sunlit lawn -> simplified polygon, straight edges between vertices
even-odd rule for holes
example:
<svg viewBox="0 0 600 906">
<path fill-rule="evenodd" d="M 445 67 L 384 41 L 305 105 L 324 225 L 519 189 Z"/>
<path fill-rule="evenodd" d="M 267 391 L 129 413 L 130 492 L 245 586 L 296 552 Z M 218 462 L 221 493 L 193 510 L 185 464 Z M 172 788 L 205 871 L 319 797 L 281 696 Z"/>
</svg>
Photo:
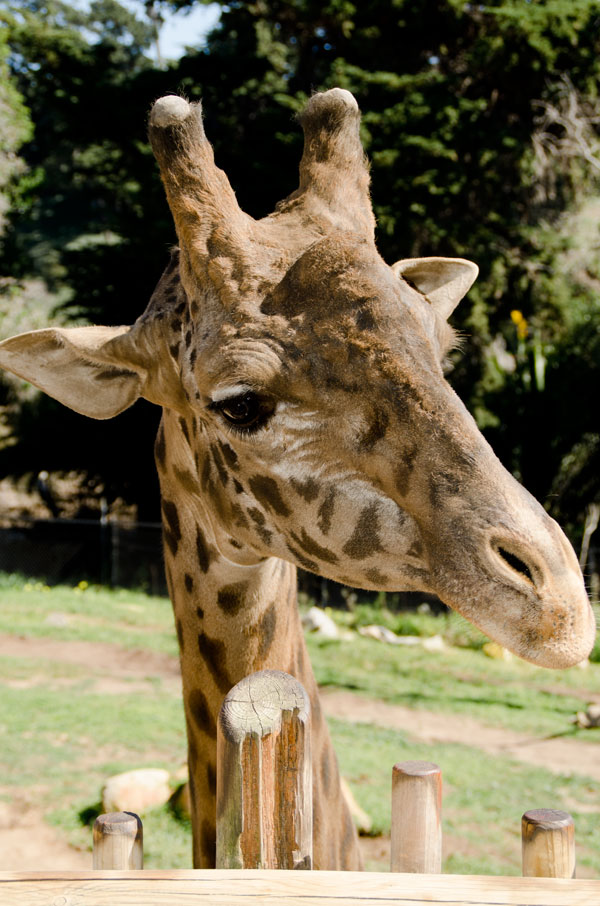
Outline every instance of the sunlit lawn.
<svg viewBox="0 0 600 906">
<path fill-rule="evenodd" d="M 19 790 L 41 805 L 47 817 L 73 844 L 86 849 L 91 837 L 89 822 L 97 812 L 102 784 L 107 776 L 136 766 L 166 767 L 173 775 L 185 762 L 185 735 L 181 701 L 174 680 L 151 671 L 136 678 L 122 678 L 112 691 L 97 691 L 104 672 L 101 656 L 84 664 L 20 657 L 0 657 L 0 723 L 3 739 L 0 760 L 5 798 Z M 331 721 L 342 770 L 361 805 L 370 813 L 379 832 L 389 832 L 391 766 L 397 761 L 416 758 L 438 762 L 444 773 L 445 871 L 453 872 L 518 874 L 520 863 L 520 815 L 530 807 L 568 808 L 576 819 L 579 865 L 600 877 L 600 784 L 577 775 L 564 777 L 505 758 L 491 757 L 470 745 L 425 745 L 398 731 Z M 451 647 L 433 654 L 418 648 L 397 648 L 355 635 L 349 640 L 326 642 L 309 637 L 309 647 L 319 682 L 410 707 L 468 715 L 488 724 L 544 735 L 554 734 L 595 741 L 594 732 L 575 730 L 569 720 L 589 696 L 600 694 L 600 666 L 554 673 L 519 662 L 488 659 L 480 650 Z M 0 582 L 0 633 L 13 636 L 119 644 L 123 649 L 177 655 L 169 602 L 138 593 L 87 588 L 45 590 L 43 585 L 5 577 Z M 147 867 L 190 867 L 190 828 L 166 807 L 150 811 L 144 818 Z M 448 620 L 429 616 L 412 628 L 443 631 Z"/>
</svg>

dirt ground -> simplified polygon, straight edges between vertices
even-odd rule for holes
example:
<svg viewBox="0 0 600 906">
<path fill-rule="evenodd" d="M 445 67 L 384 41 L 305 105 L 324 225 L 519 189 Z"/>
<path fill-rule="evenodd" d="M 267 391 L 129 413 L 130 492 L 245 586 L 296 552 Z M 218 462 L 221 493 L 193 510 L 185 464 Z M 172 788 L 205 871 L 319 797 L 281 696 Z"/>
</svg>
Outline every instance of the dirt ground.
<svg viewBox="0 0 600 906">
<path fill-rule="evenodd" d="M 326 689 L 321 692 L 326 715 L 352 722 L 373 724 L 407 731 L 414 739 L 426 742 L 463 742 L 467 738 L 470 744 L 488 753 L 504 755 L 525 763 L 540 764 L 557 773 L 574 772 L 600 780 L 600 762 L 597 743 L 570 739 L 541 738 L 496 727 L 486 726 L 469 717 L 412 709 L 368 699 L 347 691 Z M 152 690 L 147 677 L 159 675 L 176 691 L 180 686 L 178 659 L 164 655 L 143 651 L 125 652 L 115 645 L 81 642 L 64 642 L 47 639 L 28 639 L 0 634 L 0 656 L 32 659 L 32 672 L 25 682 L 29 687 L 45 680 L 41 674 L 36 675 L 35 662 L 40 658 L 85 666 L 91 663 L 102 663 L 103 675 L 96 680 L 96 691 L 115 694 L 122 690 L 131 692 L 131 679 L 139 678 L 139 691 Z M 86 869 L 90 867 L 92 855 L 70 848 L 46 822 L 34 802 L 14 799 L 9 802 L 0 802 L 0 870 Z M 384 838 L 362 838 L 365 859 L 385 861 L 390 842 Z M 9 791 L 0 788 L 0 795 Z"/>
</svg>

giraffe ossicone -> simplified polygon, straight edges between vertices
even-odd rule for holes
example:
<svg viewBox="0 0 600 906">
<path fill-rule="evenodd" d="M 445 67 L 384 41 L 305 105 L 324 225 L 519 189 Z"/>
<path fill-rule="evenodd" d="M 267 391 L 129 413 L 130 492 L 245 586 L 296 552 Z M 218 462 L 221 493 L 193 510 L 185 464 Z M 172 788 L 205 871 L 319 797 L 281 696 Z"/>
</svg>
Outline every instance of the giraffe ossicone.
<svg viewBox="0 0 600 906">
<path fill-rule="evenodd" d="M 204 133 L 200 106 L 174 97 L 159 100 L 150 117 L 150 135 L 180 242 L 144 313 L 131 327 L 47 328 L 0 343 L 0 364 L 81 413 L 103 419 L 119 413 L 141 395 L 164 408 L 155 451 L 161 486 L 167 576 L 179 640 L 188 741 L 195 865 L 214 865 L 217 714 L 224 696 L 242 677 L 261 669 L 281 669 L 296 676 L 309 692 L 313 713 L 315 867 L 356 868 L 360 863 L 356 837 L 341 795 L 336 763 L 302 635 L 296 600 L 296 565 L 362 589 L 431 591 L 520 657 L 545 666 L 566 667 L 585 659 L 593 644 L 595 625 L 576 557 L 560 528 L 501 465 L 444 377 L 441 363 L 454 338 L 446 319 L 477 277 L 477 266 L 463 259 L 407 259 L 388 267 L 376 250 L 367 165 L 359 136 L 359 111 L 348 92 L 336 89 L 311 97 L 300 119 L 305 136 L 298 188 L 268 216 L 257 222 L 242 211 Z"/>
</svg>

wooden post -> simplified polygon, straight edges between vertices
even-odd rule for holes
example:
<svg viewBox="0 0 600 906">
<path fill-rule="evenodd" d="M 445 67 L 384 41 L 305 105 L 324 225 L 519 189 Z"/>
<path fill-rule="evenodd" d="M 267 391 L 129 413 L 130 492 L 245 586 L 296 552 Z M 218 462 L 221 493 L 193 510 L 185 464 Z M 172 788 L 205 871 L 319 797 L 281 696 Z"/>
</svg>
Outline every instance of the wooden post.
<svg viewBox="0 0 600 906">
<path fill-rule="evenodd" d="M 312 869 L 312 774 L 310 740 L 310 705 L 307 693 L 296 679 L 281 671 L 265 670 L 251 675 L 240 682 L 226 696 L 219 716 L 217 742 L 217 868 Z"/>
<path fill-rule="evenodd" d="M 392 776 L 391 870 L 391 871 L 436 874 L 441 872 L 442 856 L 441 805 L 442 795 L 442 780 L 440 768 L 431 762 L 407 761 L 394 765 Z"/>
<path fill-rule="evenodd" d="M 93 829 L 93 868 L 98 869 L 122 871 L 143 868 L 143 829 L 141 820 L 136 814 L 127 812 L 116 812 L 101 815 L 96 819 Z"/>
<path fill-rule="evenodd" d="M 574 825 L 573 819 L 567 812 L 548 809 L 526 811 L 522 818 L 522 872 L 524 877 L 537 877 L 574 878 L 576 865 L 575 854 Z"/>
</svg>

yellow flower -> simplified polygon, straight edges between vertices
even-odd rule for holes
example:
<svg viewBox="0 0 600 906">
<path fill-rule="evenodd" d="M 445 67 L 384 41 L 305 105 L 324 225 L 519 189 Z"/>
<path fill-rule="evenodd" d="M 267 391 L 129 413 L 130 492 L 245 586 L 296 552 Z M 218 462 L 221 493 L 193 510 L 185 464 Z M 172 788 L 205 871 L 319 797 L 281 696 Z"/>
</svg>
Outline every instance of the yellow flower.
<svg viewBox="0 0 600 906">
<path fill-rule="evenodd" d="M 519 340 L 522 340 L 526 338 L 528 334 L 528 325 L 527 321 L 520 310 L 512 310 L 510 313 L 511 320 L 515 325 L 517 329 L 517 335 Z"/>
<path fill-rule="evenodd" d="M 77 588 L 81 591 L 85 591 L 89 586 L 88 582 L 84 580 L 83 580 L 78 583 L 78 584 Z"/>
</svg>

